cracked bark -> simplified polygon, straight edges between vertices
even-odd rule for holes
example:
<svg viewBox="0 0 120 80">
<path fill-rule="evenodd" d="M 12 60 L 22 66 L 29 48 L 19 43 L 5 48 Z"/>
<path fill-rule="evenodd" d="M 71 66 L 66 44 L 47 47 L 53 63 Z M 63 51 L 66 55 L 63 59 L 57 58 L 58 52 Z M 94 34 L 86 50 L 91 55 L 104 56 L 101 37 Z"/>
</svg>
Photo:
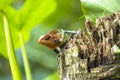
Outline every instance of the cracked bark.
<svg viewBox="0 0 120 80">
<path fill-rule="evenodd" d="M 58 69 L 60 80 L 99 80 L 103 79 L 103 80 L 107 79 L 112 80 L 112 77 L 116 75 L 118 73 L 120 73 L 120 69 L 119 71 L 120 65 L 120 54 L 116 53 L 115 52 L 115 48 L 120 48 L 120 12 L 118 12 L 118 13 L 103 17 L 103 16 L 97 19 L 95 24 L 94 25 L 89 21 L 91 20 L 86 20 L 86 23 L 87 35 L 85 35 L 84 31 L 80 30 L 76 31 L 79 33 L 73 35 L 73 36 L 66 40 L 65 44 L 61 47 L 61 52 L 59 52 L 58 62 Z M 114 80 L 116 80 L 115 78 Z"/>
</svg>

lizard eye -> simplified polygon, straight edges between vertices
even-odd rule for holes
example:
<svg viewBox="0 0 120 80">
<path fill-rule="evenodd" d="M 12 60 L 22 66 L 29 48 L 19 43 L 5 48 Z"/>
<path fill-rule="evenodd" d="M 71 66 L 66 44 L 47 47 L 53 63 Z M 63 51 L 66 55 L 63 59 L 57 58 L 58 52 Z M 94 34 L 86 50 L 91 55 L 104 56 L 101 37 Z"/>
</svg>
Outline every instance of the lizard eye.
<svg viewBox="0 0 120 80">
<path fill-rule="evenodd" d="M 49 40 L 51 38 L 48 34 L 45 38 L 45 40 Z"/>
<path fill-rule="evenodd" d="M 57 43 L 60 43 L 62 41 L 59 39 L 57 39 Z"/>
<path fill-rule="evenodd" d="M 53 43 L 58 44 L 62 41 L 59 39 L 56 40 L 53 40 Z"/>
</svg>

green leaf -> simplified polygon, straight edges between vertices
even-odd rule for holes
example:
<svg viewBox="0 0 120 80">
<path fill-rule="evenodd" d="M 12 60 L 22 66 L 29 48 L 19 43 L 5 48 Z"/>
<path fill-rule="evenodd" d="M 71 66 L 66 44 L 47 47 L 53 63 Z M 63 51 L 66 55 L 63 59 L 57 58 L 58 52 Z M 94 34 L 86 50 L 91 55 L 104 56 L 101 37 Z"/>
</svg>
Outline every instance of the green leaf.
<svg viewBox="0 0 120 80">
<path fill-rule="evenodd" d="M 44 80 L 59 80 L 58 76 L 58 72 L 56 72 L 52 74 L 45 78 Z"/>
<path fill-rule="evenodd" d="M 0 10 L 3 10 L 9 6 L 9 4 L 14 0 L 0 0 Z"/>
<path fill-rule="evenodd" d="M 107 14 L 118 12 L 116 11 L 120 10 L 120 5 L 119 7 L 120 3 L 120 0 L 81 0 L 82 10 L 86 18 L 88 18 L 92 20 L 94 20 L 100 16 L 102 16 L 109 15 Z"/>
<path fill-rule="evenodd" d="M 10 5 L 6 8 L 3 10 L 6 12 L 8 19 L 8 20 L 10 27 L 13 40 L 13 43 L 15 47 L 16 48 L 20 47 L 20 43 L 17 41 L 19 41 L 18 32 L 22 32 L 24 41 L 26 43 L 29 39 L 31 30 L 41 22 L 48 16 L 56 9 L 56 2 L 53 0 L 35 0 L 37 1 L 31 0 L 26 0 L 23 6 L 22 6 L 20 10 L 16 10 L 12 5 Z M 6 50 L 4 39 L 5 38 L 1 39 L 0 46 L 3 46 L 1 47 L 3 48 L 0 47 L 1 51 L 0 49 L 0 53 L 4 54 L 5 56 L 6 51 L 1 50 L 3 49 L 1 48 L 5 49 Z M 4 31 L 2 31 L 1 34 L 0 38 L 4 37 Z M 1 21 L 0 21 L 1 24 L 3 22 Z M 1 27 L 3 27 L 3 25 L 0 26 Z"/>
<path fill-rule="evenodd" d="M 58 28 L 63 29 L 73 30 L 74 29 L 75 30 L 79 28 L 83 28 L 84 26 L 84 17 L 82 17 L 80 20 L 80 16 L 83 16 L 83 12 L 82 14 L 80 2 L 79 0 L 56 0 L 57 4 L 57 7 L 55 11 L 46 19 L 45 19 L 43 23 L 46 25 L 52 25 L 53 27 L 53 25 Z"/>
<path fill-rule="evenodd" d="M 0 13 L 0 54 L 6 58 L 8 57 L 7 54 L 6 46 L 5 35 L 4 31 L 3 22 L 2 15 Z M 7 9 L 10 4 L 11 4 L 13 0 L 0 0 L 0 12 L 5 9 Z"/>
<path fill-rule="evenodd" d="M 54 0 L 35 0 L 38 2 L 34 2 L 33 0 L 30 0 L 29 5 L 27 5 L 27 2 L 25 6 L 24 5 L 20 12 L 21 16 L 23 21 L 22 20 L 23 26 L 21 23 L 22 27 L 22 33 L 25 34 L 24 37 L 25 41 L 28 41 L 30 34 L 30 32 L 33 28 L 34 27 L 37 25 L 49 15 L 56 9 L 56 4 Z M 29 8 L 26 7 L 30 6 L 29 7 Z M 25 12 L 26 10 L 26 14 Z"/>
</svg>

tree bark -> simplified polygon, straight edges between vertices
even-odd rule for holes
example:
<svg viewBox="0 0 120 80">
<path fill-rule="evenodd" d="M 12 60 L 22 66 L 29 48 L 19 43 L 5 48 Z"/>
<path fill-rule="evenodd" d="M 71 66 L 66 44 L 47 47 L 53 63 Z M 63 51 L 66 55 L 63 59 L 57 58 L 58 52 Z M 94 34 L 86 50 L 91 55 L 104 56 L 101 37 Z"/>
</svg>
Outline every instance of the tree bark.
<svg viewBox="0 0 120 80">
<path fill-rule="evenodd" d="M 61 50 L 59 53 L 58 62 L 58 69 L 60 80 L 103 80 L 101 79 L 106 80 L 104 79 L 115 80 L 119 80 L 115 77 L 114 76 L 120 73 L 120 69 L 119 71 L 120 65 L 120 54 L 115 52 L 117 51 L 116 50 L 120 48 L 120 12 L 117 12 L 119 13 L 109 15 L 104 17 L 102 16 L 95 21 L 97 22 L 93 25 L 87 18 L 86 22 L 87 36 L 82 30 L 78 30 L 76 34 L 73 35 L 67 39 L 64 45 L 62 45 Z"/>
</svg>

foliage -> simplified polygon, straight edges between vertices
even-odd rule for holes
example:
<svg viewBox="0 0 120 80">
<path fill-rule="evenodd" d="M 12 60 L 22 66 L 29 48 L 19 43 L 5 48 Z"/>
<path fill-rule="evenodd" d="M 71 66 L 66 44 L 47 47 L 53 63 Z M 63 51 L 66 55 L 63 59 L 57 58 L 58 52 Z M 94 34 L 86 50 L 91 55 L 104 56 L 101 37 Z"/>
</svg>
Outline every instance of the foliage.
<svg viewBox="0 0 120 80">
<path fill-rule="evenodd" d="M 11 29 L 13 40 L 15 48 L 16 48 L 20 47 L 20 43 L 17 41 L 19 40 L 18 37 L 18 32 L 22 31 L 20 32 L 25 35 L 23 37 L 25 42 L 27 42 L 29 40 L 30 32 L 33 28 L 33 27 L 37 25 L 50 14 L 55 10 L 55 8 L 56 4 L 54 0 L 43 0 L 45 1 L 41 0 L 36 0 L 36 2 L 35 2 L 32 0 L 27 0 L 24 4 L 20 10 L 16 10 L 13 6 L 9 5 L 6 9 L 4 9 L 8 17 L 9 24 Z M 4 46 L 5 44 L 4 41 L 5 41 L 4 38 L 0 40 L 3 40 L 0 43 L 1 47 L 2 46 L 4 47 L 1 48 L 6 49 Z M 1 50 L 0 53 L 4 53 L 4 55 L 2 56 L 4 56 L 8 55 L 6 54 L 6 50 Z M 4 35 L 4 31 L 3 31 L 0 33 Z M 1 29 L 3 26 L 0 27 Z M 47 6 L 44 6 L 45 5 Z"/>
<path fill-rule="evenodd" d="M 19 32 L 22 33 L 23 37 L 24 44 L 27 43 L 26 48 L 26 49 L 28 53 L 28 57 L 29 57 L 31 61 L 33 61 L 32 65 L 36 63 L 38 64 L 40 68 L 44 69 L 46 69 L 40 72 L 42 73 L 37 76 L 44 74 L 43 73 L 47 76 L 51 73 L 49 73 L 49 69 L 52 72 L 56 70 L 57 63 L 56 62 L 56 58 L 54 52 L 43 46 L 38 44 L 37 41 L 40 35 L 44 34 L 50 30 L 54 28 L 61 29 L 61 28 L 66 29 L 70 29 L 68 30 L 75 29 L 83 29 L 85 30 L 84 24 L 85 20 L 85 18 L 89 18 L 93 21 L 95 21 L 95 19 L 102 15 L 102 16 L 106 15 L 110 13 L 116 12 L 120 7 L 119 8 L 120 3 L 119 0 L 75 0 L 31 0 L 0 0 L 0 10 L 4 10 L 7 15 L 8 19 L 8 23 L 9 23 L 12 36 L 12 40 L 15 48 L 19 54 L 21 52 L 17 49 L 19 48 L 20 49 L 19 35 L 18 37 Z M 5 35 L 3 22 L 1 14 L 0 15 L 0 33 L 1 31 L 0 38 L 0 55 L 5 56 L 3 57 L 8 58 L 6 46 Z M 50 64 L 45 64 L 49 62 Z M 47 69 L 48 71 L 44 71 Z M 34 72 L 33 75 L 35 74 Z"/>
<path fill-rule="evenodd" d="M 94 20 L 100 16 L 102 16 L 109 15 L 107 14 L 118 12 L 116 11 L 120 10 L 120 5 L 119 7 L 120 3 L 120 0 L 81 0 L 82 10 L 85 17 L 91 19 L 92 21 L 96 21 Z"/>
<path fill-rule="evenodd" d="M 48 0 L 41 1 L 39 0 L 35 2 L 37 3 L 35 3 L 31 0 L 27 0 L 23 7 L 19 10 L 17 10 L 10 5 L 7 5 L 10 4 L 9 1 L 1 1 L 2 4 L 3 2 L 7 3 L 9 4 L 4 4 L 6 6 L 1 5 L 0 7 L 1 11 L 0 12 L 2 13 L 1 17 L 2 19 L 3 17 L 3 21 L 1 18 L 1 22 L 0 23 L 2 24 L 1 27 L 0 27 L 2 31 L 1 32 L 2 35 L 0 37 L 3 38 L 0 43 L 1 49 L 0 49 L 1 51 L 0 52 L 3 56 L 7 58 L 8 57 L 9 57 L 9 61 L 13 78 L 15 80 L 19 79 L 20 80 L 22 79 L 21 74 L 21 72 L 19 68 L 18 61 L 17 61 L 15 52 L 14 47 L 17 48 L 21 45 L 23 56 L 23 60 L 25 68 L 26 75 L 27 79 L 31 80 L 32 79 L 31 76 L 31 72 L 30 72 L 28 60 L 26 50 L 24 46 L 24 42 L 28 41 L 30 32 L 33 27 L 38 24 L 51 13 L 54 11 L 56 4 L 54 1 L 55 0 L 51 0 L 47 1 Z M 6 46 L 4 46 L 5 44 L 5 39 L 6 37 L 6 41 L 7 49 L 6 51 Z M 47 4 L 47 6 L 43 6 L 46 4 Z M 50 8 L 49 6 L 52 4 L 52 5 Z M 4 32 L 5 32 L 5 38 L 4 36 Z M 7 56 L 7 51 L 9 55 Z M 4 26 L 5 31 L 3 29 Z M 20 34 L 18 37 L 18 33 Z M 2 23 L 4 22 L 4 25 Z M 26 33 L 25 34 L 25 35 L 22 34 Z M 3 47 L 4 50 L 2 50 Z M 45 10 L 47 9 L 48 11 Z M 7 20 L 8 17 L 8 22 Z M 20 42 L 17 41 L 19 40 Z M 6 15 L 7 13 L 7 17 Z M 9 26 L 10 24 L 10 28 Z M 11 35 L 12 33 L 12 37 Z"/>
</svg>

